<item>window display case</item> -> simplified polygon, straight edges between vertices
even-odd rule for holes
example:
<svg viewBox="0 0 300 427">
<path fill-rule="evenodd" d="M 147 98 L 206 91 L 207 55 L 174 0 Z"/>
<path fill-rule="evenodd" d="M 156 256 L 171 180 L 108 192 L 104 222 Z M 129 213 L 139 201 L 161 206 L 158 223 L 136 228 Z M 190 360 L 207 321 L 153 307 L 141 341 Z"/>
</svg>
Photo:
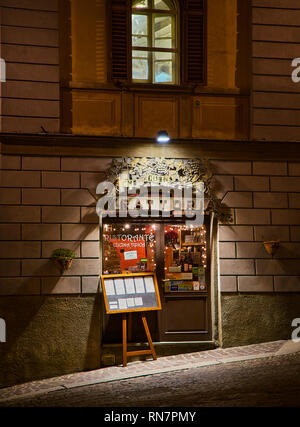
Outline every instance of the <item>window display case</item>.
<svg viewBox="0 0 300 427">
<path fill-rule="evenodd" d="M 158 312 L 148 312 L 148 318 L 155 341 L 206 341 L 211 339 L 210 304 L 211 297 L 209 283 L 210 277 L 208 248 L 207 244 L 209 235 L 208 219 L 205 223 L 198 227 L 191 227 L 181 222 L 162 220 L 154 222 L 124 222 L 116 221 L 104 224 L 102 237 L 103 275 L 116 274 L 155 273 L 157 280 L 162 306 L 162 310 Z M 121 333 L 121 324 L 117 316 L 109 319 L 104 338 L 104 342 L 118 342 L 117 334 Z M 144 331 L 139 329 L 139 323 L 132 314 L 132 334 L 139 339 L 144 340 Z"/>
<path fill-rule="evenodd" d="M 104 224 L 103 245 L 103 274 L 120 274 L 146 272 L 155 272 L 156 267 L 155 258 L 155 245 L 156 247 L 155 232 L 156 226 L 152 224 L 132 224 L 114 223 L 114 224 Z"/>
<path fill-rule="evenodd" d="M 164 292 L 183 292 L 200 291 L 204 292 L 207 290 L 206 275 L 207 262 L 206 247 L 206 231 L 205 226 L 195 228 L 187 227 L 183 225 L 173 226 L 166 225 L 164 230 L 165 234 L 164 267 Z"/>
</svg>

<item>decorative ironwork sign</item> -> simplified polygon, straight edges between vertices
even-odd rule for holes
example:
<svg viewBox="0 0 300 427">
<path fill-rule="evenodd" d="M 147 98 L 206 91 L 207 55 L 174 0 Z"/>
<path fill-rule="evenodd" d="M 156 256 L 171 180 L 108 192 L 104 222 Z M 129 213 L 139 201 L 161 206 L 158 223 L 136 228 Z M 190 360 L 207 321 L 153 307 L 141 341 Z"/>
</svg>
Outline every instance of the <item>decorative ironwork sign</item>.
<svg viewBox="0 0 300 427">
<path fill-rule="evenodd" d="M 199 160 L 194 160 L 158 158 L 159 157 L 151 158 L 144 157 L 138 158 L 114 159 L 107 175 L 107 179 L 112 182 L 117 186 L 124 187 L 136 187 L 140 185 L 161 184 L 167 185 L 169 184 L 173 187 L 194 185 L 198 182 L 203 182 L 207 181 L 208 175 L 207 167 Z"/>
<path fill-rule="evenodd" d="M 206 212 L 212 211 L 220 221 L 231 221 L 231 216 L 227 209 L 213 193 L 211 186 L 212 173 L 209 168 L 209 162 L 205 159 L 175 159 L 156 157 L 151 158 L 147 157 L 129 157 L 131 158 L 113 159 L 110 167 L 106 175 L 106 180 L 114 185 L 116 193 L 125 188 L 143 188 L 158 185 L 175 189 L 190 188 L 193 190 L 199 188 L 200 183 L 204 193 Z"/>
</svg>

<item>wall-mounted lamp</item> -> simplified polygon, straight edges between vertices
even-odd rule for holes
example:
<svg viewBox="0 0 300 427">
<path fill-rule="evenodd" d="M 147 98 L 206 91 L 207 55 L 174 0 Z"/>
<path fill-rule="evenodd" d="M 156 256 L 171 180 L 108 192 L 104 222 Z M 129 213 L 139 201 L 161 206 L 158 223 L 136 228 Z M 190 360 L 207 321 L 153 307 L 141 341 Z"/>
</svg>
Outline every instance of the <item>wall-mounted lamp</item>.
<svg viewBox="0 0 300 427">
<path fill-rule="evenodd" d="M 281 241 L 265 241 L 263 242 L 266 252 L 269 254 L 273 256 L 277 250 L 279 246 L 280 242 Z"/>
<path fill-rule="evenodd" d="M 167 131 L 163 130 L 159 131 L 157 135 L 156 140 L 159 143 L 166 143 L 170 141 L 170 138 Z"/>
</svg>

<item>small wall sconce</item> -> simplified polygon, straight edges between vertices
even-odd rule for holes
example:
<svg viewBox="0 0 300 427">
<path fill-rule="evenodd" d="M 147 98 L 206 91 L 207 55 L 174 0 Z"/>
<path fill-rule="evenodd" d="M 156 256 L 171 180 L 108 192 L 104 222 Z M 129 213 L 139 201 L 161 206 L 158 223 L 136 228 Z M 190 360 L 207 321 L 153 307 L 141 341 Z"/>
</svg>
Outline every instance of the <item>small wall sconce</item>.
<svg viewBox="0 0 300 427">
<path fill-rule="evenodd" d="M 279 247 L 280 243 L 280 241 L 265 241 L 263 242 L 266 252 L 269 254 L 273 256 Z"/>
<path fill-rule="evenodd" d="M 163 130 L 159 131 L 157 135 L 156 140 L 159 143 L 166 143 L 170 141 L 170 138 L 167 131 Z"/>
</svg>

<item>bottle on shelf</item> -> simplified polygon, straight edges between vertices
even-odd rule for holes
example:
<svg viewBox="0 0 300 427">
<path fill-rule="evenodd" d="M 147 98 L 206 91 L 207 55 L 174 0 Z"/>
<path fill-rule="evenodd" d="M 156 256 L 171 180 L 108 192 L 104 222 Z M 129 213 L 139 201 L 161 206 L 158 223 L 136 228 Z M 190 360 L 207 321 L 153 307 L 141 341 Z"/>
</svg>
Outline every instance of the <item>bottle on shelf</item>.
<svg viewBox="0 0 300 427">
<path fill-rule="evenodd" d="M 184 272 L 184 255 L 181 255 L 180 258 L 179 264 L 181 267 L 181 272 Z"/>
<path fill-rule="evenodd" d="M 188 272 L 189 271 L 189 267 L 187 255 L 185 255 L 184 258 L 183 264 L 184 268 L 183 270 L 184 272 Z"/>
<path fill-rule="evenodd" d="M 188 267 L 188 271 L 191 272 L 192 272 L 193 264 L 191 253 L 189 250 L 187 257 Z"/>
</svg>

